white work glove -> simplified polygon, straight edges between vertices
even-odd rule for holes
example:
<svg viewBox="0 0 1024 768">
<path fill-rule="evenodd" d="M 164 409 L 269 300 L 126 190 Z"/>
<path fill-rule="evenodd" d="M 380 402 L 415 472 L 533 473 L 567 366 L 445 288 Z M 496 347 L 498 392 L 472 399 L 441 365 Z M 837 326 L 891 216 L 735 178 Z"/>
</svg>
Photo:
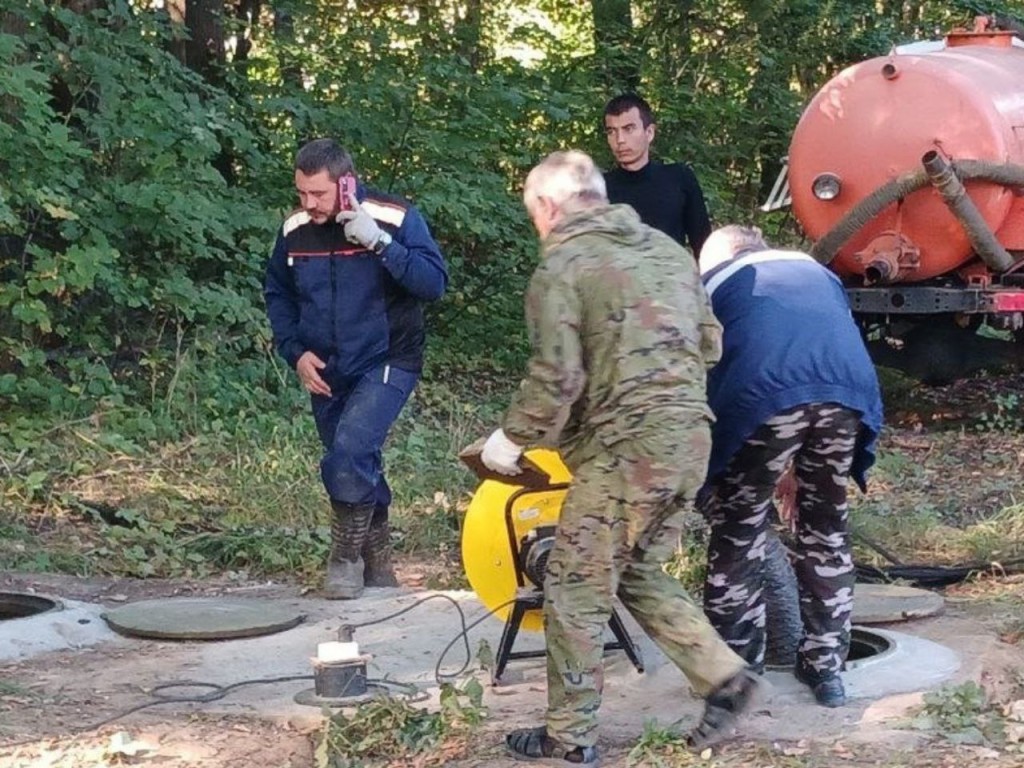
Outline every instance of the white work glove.
<svg viewBox="0 0 1024 768">
<path fill-rule="evenodd" d="M 337 223 L 344 223 L 344 230 L 346 238 L 351 242 L 361 245 L 368 249 L 372 249 L 382 234 L 382 230 L 372 216 L 363 209 L 353 194 L 350 198 L 351 210 L 341 210 L 336 217 Z"/>
<path fill-rule="evenodd" d="M 523 447 L 510 440 L 505 434 L 503 430 L 499 428 L 490 435 L 485 442 L 480 457 L 483 464 L 492 470 L 504 475 L 517 475 L 521 470 L 518 461 L 523 451 Z"/>
</svg>

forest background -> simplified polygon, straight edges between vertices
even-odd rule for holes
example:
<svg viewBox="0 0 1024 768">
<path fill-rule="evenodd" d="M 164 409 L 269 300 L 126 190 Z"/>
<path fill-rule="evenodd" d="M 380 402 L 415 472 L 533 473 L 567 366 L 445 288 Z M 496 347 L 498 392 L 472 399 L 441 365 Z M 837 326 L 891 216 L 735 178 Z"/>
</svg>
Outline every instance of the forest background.
<svg viewBox="0 0 1024 768">
<path fill-rule="evenodd" d="M 577 146 L 610 164 L 601 126 L 601 107 L 612 94 L 637 88 L 658 113 L 657 156 L 690 163 L 700 176 L 715 222 L 757 222 L 774 239 L 800 242 L 789 215 L 757 212 L 777 174 L 802 108 L 823 83 L 847 65 L 915 39 L 932 39 L 982 13 L 1012 13 L 1011 3 L 780 0 L 402 1 L 392 0 L 2 0 L 0 4 L 0 506 L 0 568 L 146 576 L 231 577 L 316 573 L 325 549 L 326 506 L 316 472 L 319 452 L 306 401 L 294 376 L 273 353 L 261 295 L 262 269 L 281 219 L 295 203 L 291 166 L 294 150 L 308 138 L 329 134 L 349 148 L 367 183 L 411 198 L 422 209 L 449 262 L 452 286 L 443 301 L 431 308 L 428 360 L 423 382 L 387 447 L 404 551 L 443 560 L 456 550 L 459 513 L 474 482 L 454 456 L 459 448 L 492 429 L 526 359 L 521 297 L 536 257 L 536 242 L 518 198 L 527 169 L 550 150 Z"/>
</svg>

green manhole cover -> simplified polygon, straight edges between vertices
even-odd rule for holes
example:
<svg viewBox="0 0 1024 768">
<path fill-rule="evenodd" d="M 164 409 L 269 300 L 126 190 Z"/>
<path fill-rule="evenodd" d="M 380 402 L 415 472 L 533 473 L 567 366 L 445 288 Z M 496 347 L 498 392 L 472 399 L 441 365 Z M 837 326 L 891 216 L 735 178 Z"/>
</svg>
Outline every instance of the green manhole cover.
<svg viewBox="0 0 1024 768">
<path fill-rule="evenodd" d="M 304 615 L 291 608 L 255 601 L 234 601 L 215 598 L 171 598 L 136 602 L 105 612 L 103 617 L 114 631 L 126 635 L 146 638 L 184 640 L 217 640 L 250 637 L 274 633 L 294 627 L 304 619 Z"/>
</svg>

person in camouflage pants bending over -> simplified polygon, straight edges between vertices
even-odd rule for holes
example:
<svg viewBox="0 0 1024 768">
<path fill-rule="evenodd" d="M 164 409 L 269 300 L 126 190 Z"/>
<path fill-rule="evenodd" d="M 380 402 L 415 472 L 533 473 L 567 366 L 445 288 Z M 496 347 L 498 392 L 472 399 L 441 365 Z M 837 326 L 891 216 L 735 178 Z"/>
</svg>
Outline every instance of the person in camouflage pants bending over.
<svg viewBox="0 0 1024 768">
<path fill-rule="evenodd" d="M 746 709 L 760 683 L 741 658 L 725 644 L 679 582 L 661 570 L 679 537 L 682 514 L 704 478 L 710 442 L 704 371 L 720 357 L 720 327 L 712 315 L 692 257 L 668 236 L 642 224 L 632 207 L 607 203 L 604 180 L 590 157 L 580 152 L 557 152 L 530 172 L 524 190 L 524 204 L 541 238 L 541 261 L 532 277 L 525 302 L 533 354 L 526 375 L 499 429 L 487 439 L 480 459 L 493 470 L 515 475 L 523 447 L 541 444 L 556 446 L 574 476 L 561 511 L 546 578 L 544 612 L 547 650 L 548 708 L 545 726 L 515 730 L 505 740 L 516 757 L 560 763 L 596 763 L 597 716 L 602 690 L 603 631 L 611 616 L 615 595 L 706 701 L 703 719 L 690 739 L 700 748 L 730 733 L 736 715 Z"/>
<path fill-rule="evenodd" d="M 715 314 L 723 327 L 723 355 L 708 378 L 708 401 L 716 417 L 707 486 L 700 496 L 711 527 L 704 599 L 707 616 L 732 648 L 756 668 L 763 667 L 765 644 L 765 549 L 776 486 L 792 465 L 796 483 L 794 566 L 798 585 L 803 633 L 796 655 L 795 675 L 812 689 L 818 703 L 835 708 L 846 702 L 840 674 L 848 651 L 855 574 L 847 528 L 847 480 L 851 475 L 864 490 L 866 472 L 874 460 L 873 446 L 883 420 L 877 375 L 851 313 L 844 289 L 835 275 L 804 253 L 769 249 L 758 229 L 729 226 L 712 233 L 701 252 L 700 269 Z"/>
</svg>

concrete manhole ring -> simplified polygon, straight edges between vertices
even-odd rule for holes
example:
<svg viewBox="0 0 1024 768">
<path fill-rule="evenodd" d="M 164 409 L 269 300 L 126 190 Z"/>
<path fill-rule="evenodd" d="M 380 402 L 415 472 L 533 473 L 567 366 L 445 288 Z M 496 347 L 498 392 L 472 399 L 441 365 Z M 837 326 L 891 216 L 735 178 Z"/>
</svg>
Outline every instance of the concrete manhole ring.
<svg viewBox="0 0 1024 768">
<path fill-rule="evenodd" d="M 868 628 L 855 626 L 851 630 L 850 647 L 847 659 L 847 668 L 855 668 L 859 662 L 866 660 L 878 661 L 892 655 L 897 651 L 897 642 L 893 637 Z"/>
</svg>

